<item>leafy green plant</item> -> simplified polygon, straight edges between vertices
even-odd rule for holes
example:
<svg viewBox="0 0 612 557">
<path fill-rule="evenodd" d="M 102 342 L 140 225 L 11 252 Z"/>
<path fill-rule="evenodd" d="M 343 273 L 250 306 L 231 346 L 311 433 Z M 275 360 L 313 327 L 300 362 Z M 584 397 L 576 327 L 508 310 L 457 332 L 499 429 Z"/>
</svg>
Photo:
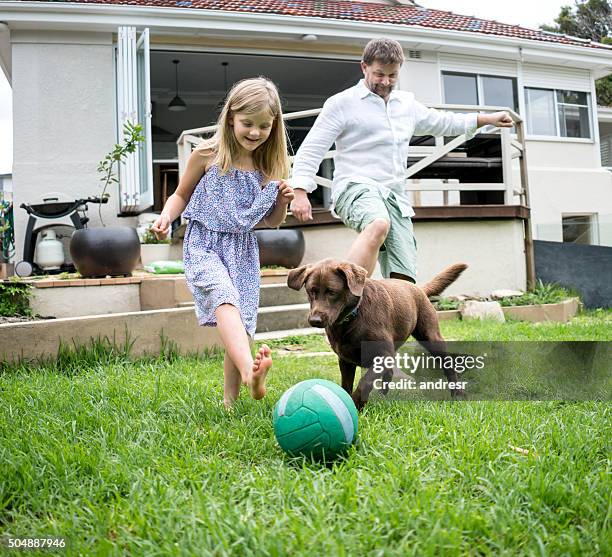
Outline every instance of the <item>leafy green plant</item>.
<svg viewBox="0 0 612 557">
<path fill-rule="evenodd" d="M 577 293 L 553 283 L 543 283 L 540 279 L 533 290 L 527 292 L 520 296 L 503 298 L 499 300 L 502 306 L 531 305 L 537 305 L 557 303 L 572 297 L 580 297 Z"/>
<path fill-rule="evenodd" d="M 107 190 L 110 184 L 119 182 L 115 169 L 118 164 L 124 161 L 128 154 L 134 153 L 139 143 L 145 140 L 144 134 L 142 136 L 143 129 L 140 124 L 134 124 L 128 121 L 124 126 L 124 139 L 122 143 L 115 144 L 113 148 L 98 164 L 97 171 L 101 174 L 102 192 L 101 197 L 104 199 L 111 197 Z M 100 205 L 98 209 L 100 221 L 104 227 L 105 225 L 102 218 Z"/>
<path fill-rule="evenodd" d="M 14 253 L 15 247 L 15 242 L 13 220 L 13 216 L 12 203 L 5 199 L 3 193 L 0 192 L 0 262 L 8 262 Z"/>
<path fill-rule="evenodd" d="M 5 317 L 31 317 L 32 313 L 29 301 L 31 289 L 31 285 L 15 280 L 8 280 L 10 281 L 0 282 L 0 316 Z"/>
<path fill-rule="evenodd" d="M 442 311 L 449 310 L 455 310 L 459 309 L 460 301 L 447 298 L 441 298 L 434 302 L 433 303 L 434 307 L 438 310 Z"/>
</svg>

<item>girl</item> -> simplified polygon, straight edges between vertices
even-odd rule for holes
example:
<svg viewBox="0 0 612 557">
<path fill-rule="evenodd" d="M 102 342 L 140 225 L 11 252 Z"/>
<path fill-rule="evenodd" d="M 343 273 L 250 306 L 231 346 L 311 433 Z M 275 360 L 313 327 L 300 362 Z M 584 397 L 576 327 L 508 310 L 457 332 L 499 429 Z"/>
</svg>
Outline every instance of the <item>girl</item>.
<svg viewBox="0 0 612 557">
<path fill-rule="evenodd" d="M 280 179 L 288 175 L 289 167 L 285 130 L 278 91 L 269 80 L 261 77 L 239 81 L 229 93 L 218 120 L 218 127 L 212 139 L 203 142 L 194 149 L 175 193 L 169 197 L 152 230 L 160 237 L 166 237 L 171 222 L 181 214 L 189 220 L 184 239 L 184 259 L 186 280 L 194 296 L 196 313 L 200 326 L 216 326 L 226 350 L 224 360 L 224 405 L 229 409 L 237 398 L 242 382 L 247 385 L 253 399 L 261 399 L 266 393 L 265 380 L 272 363 L 269 346 L 262 345 L 253 361 L 249 339 L 254 336 L 259 298 L 260 274 L 257 240 L 252 230 L 260 220 L 272 228 L 284 221 L 288 205 L 294 197 L 292 188 Z"/>
</svg>

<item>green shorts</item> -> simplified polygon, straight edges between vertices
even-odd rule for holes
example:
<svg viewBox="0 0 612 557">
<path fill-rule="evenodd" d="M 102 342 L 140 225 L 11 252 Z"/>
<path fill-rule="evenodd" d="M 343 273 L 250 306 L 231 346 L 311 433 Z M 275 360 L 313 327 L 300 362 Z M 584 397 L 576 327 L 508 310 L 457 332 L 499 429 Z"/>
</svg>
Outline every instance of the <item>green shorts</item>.
<svg viewBox="0 0 612 557">
<path fill-rule="evenodd" d="M 340 194 L 335 204 L 334 210 L 346 226 L 360 233 L 370 222 L 376 219 L 386 219 L 390 225 L 387 237 L 380 249 L 378 259 L 383 277 L 389 278 L 391 273 L 400 273 L 416 280 L 417 268 L 417 246 L 413 230 L 413 225 L 410 217 L 402 216 L 401 209 L 393 192 L 385 199 L 380 191 L 374 186 L 357 183 L 350 183 Z"/>
</svg>

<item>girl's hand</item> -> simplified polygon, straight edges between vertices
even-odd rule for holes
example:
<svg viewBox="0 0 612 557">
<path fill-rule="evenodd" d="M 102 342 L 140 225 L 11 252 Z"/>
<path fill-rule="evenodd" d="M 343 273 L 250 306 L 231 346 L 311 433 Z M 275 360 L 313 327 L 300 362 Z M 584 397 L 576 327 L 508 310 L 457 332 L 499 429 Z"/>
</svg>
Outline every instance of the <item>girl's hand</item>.
<svg viewBox="0 0 612 557">
<path fill-rule="evenodd" d="M 285 181 L 281 180 L 278 187 L 277 203 L 285 205 L 289 205 L 294 198 L 294 192 L 292 187 Z"/>
<path fill-rule="evenodd" d="M 163 240 L 168 234 L 171 222 L 170 217 L 166 214 L 162 212 L 158 218 L 154 222 L 150 229 L 154 232 L 158 240 Z"/>
</svg>

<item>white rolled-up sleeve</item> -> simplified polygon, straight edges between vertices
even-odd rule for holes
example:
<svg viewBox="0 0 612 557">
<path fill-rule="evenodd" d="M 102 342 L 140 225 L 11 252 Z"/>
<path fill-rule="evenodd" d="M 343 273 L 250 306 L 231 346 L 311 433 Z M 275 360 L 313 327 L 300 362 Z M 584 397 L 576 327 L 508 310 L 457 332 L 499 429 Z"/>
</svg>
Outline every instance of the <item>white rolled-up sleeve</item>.
<svg viewBox="0 0 612 557">
<path fill-rule="evenodd" d="M 317 186 L 314 178 L 325 155 L 329 150 L 344 127 L 344 120 L 341 106 L 332 97 L 326 101 L 314 124 L 295 155 L 290 183 L 293 188 L 303 189 L 309 193 L 315 190 Z"/>
<path fill-rule="evenodd" d="M 465 114 L 446 111 L 442 111 L 427 107 L 415 100 L 415 128 L 414 135 L 431 135 L 435 137 L 442 136 L 454 136 L 465 134 L 468 139 L 474 136 L 477 130 L 477 114 L 473 113 Z"/>
</svg>

